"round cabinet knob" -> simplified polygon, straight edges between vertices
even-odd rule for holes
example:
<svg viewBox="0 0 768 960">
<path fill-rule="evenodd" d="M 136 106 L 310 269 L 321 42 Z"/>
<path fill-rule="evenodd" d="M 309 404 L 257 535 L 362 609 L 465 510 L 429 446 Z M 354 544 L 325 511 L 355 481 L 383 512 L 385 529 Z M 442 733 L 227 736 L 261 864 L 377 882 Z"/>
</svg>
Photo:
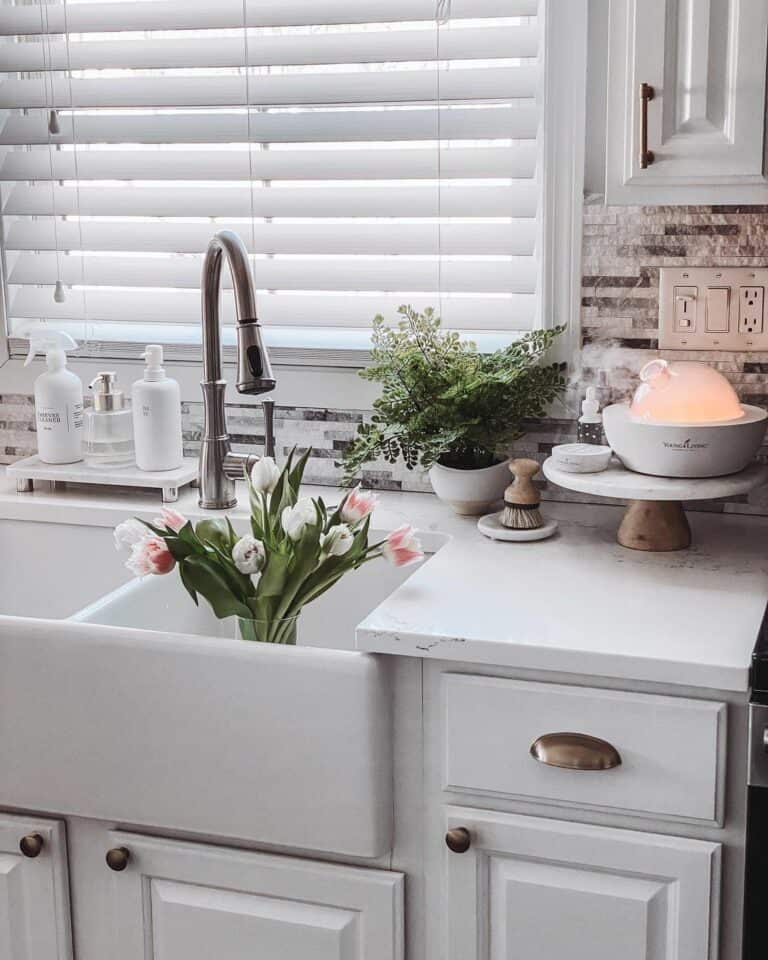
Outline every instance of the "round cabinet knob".
<svg viewBox="0 0 768 960">
<path fill-rule="evenodd" d="M 130 851 L 125 847 L 118 847 L 109 850 L 106 855 L 106 863 L 111 870 L 118 872 L 125 870 L 130 860 Z"/>
<path fill-rule="evenodd" d="M 445 841 L 448 848 L 453 852 L 459 854 L 465 853 L 470 849 L 471 843 L 471 835 L 468 829 L 461 827 L 457 827 L 448 830 L 445 837 Z"/>
<path fill-rule="evenodd" d="M 26 857 L 31 858 L 35 858 L 39 856 L 44 846 L 44 839 L 39 833 L 34 833 L 23 837 L 20 841 L 19 846 L 21 853 Z"/>
</svg>

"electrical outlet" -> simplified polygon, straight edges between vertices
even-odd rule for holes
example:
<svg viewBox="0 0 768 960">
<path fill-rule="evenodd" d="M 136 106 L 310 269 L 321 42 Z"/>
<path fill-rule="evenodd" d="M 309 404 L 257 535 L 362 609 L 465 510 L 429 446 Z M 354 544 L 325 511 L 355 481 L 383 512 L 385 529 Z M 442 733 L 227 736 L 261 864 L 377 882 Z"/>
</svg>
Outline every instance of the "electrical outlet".
<svg viewBox="0 0 768 960">
<path fill-rule="evenodd" d="M 738 329 L 741 334 L 758 334 L 763 332 L 764 324 L 764 301 L 765 287 L 741 286 L 739 296 L 739 312 Z"/>
<path fill-rule="evenodd" d="M 659 349 L 664 350 L 703 351 L 768 352 L 768 296 L 768 256 L 763 267 L 712 266 L 706 267 L 659 267 Z"/>
</svg>

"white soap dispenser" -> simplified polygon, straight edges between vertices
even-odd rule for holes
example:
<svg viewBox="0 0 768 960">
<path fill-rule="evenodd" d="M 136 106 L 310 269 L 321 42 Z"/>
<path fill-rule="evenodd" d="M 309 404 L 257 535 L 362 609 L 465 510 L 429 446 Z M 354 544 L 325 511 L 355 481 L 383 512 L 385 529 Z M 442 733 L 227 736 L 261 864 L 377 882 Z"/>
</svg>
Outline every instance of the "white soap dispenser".
<svg viewBox="0 0 768 960">
<path fill-rule="evenodd" d="M 113 371 L 99 372 L 90 385 L 93 395 L 93 407 L 85 411 L 84 455 L 87 464 L 94 467 L 127 465 L 133 462 L 133 440 L 132 411 L 125 401 L 124 392 L 117 387 L 117 374 Z"/>
<path fill-rule="evenodd" d="M 161 345 L 148 345 L 145 352 L 146 366 L 143 379 L 136 381 L 132 388 L 132 399 L 136 462 L 140 470 L 147 471 L 166 471 L 181 467 L 183 460 L 183 450 L 180 389 L 176 381 L 166 376 L 163 366 L 163 349 Z"/>
<path fill-rule="evenodd" d="M 24 333 L 30 340 L 30 348 L 24 366 L 30 365 L 36 353 L 45 352 L 47 371 L 38 376 L 34 385 L 35 408 L 38 454 L 43 463 L 60 464 L 74 463 L 82 460 L 83 412 L 83 395 L 82 384 L 78 376 L 68 369 L 66 352 L 77 348 L 77 343 L 69 334 L 44 328 L 37 328 Z"/>
</svg>

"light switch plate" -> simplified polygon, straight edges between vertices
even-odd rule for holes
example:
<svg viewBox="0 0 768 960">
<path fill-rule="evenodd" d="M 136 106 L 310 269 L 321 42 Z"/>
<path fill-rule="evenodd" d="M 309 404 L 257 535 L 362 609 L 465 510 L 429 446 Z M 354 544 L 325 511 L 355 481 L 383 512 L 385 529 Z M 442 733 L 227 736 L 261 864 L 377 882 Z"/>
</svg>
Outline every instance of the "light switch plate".
<svg viewBox="0 0 768 960">
<path fill-rule="evenodd" d="M 659 347 L 664 350 L 751 351 L 768 351 L 768 316 L 753 323 L 751 332 L 747 332 L 747 325 L 740 322 L 740 299 L 744 289 L 763 291 L 762 296 L 757 298 L 759 309 L 764 312 L 768 303 L 768 265 L 764 268 L 746 267 L 718 267 L 660 268 L 659 328 Z M 684 310 L 687 320 L 690 326 L 684 326 L 679 322 Z"/>
</svg>

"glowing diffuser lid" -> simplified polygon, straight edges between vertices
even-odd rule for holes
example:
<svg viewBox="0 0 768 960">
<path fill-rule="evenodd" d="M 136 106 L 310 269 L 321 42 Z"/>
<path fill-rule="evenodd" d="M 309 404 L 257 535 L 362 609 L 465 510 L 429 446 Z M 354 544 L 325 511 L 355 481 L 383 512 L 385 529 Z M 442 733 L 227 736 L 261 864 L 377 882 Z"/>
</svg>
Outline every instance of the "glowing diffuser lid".
<svg viewBox="0 0 768 960">
<path fill-rule="evenodd" d="M 641 384 L 635 393 L 629 410 L 633 418 L 650 422 L 673 423 L 683 425 L 706 424 L 737 420 L 745 415 L 734 389 L 725 377 L 713 368 L 697 362 L 676 362 L 672 363 L 659 359 L 650 362 L 644 366 L 640 373 Z"/>
</svg>

